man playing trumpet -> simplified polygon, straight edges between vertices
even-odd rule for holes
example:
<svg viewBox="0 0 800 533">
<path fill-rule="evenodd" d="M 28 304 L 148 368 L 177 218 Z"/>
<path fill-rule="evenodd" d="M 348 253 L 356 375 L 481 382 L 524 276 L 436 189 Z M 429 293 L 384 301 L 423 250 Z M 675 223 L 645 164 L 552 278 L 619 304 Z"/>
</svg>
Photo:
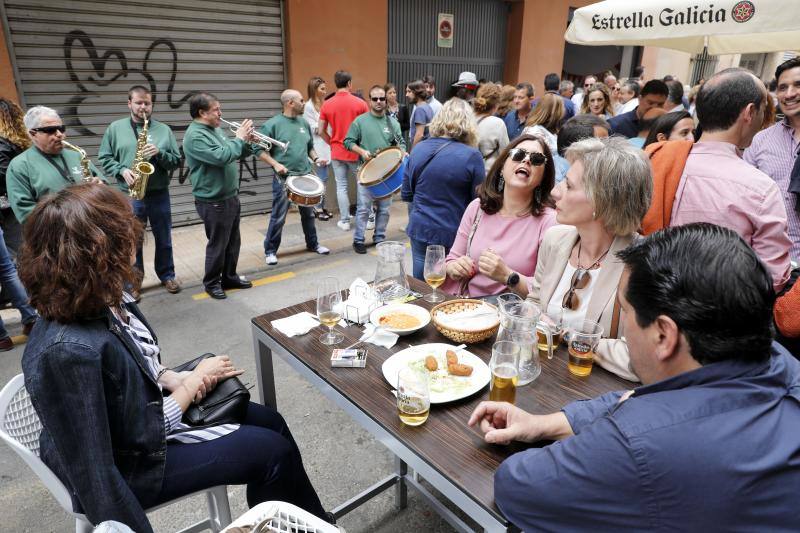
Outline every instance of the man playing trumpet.
<svg viewBox="0 0 800 533">
<path fill-rule="evenodd" d="M 324 164 L 328 161 L 320 161 L 313 147 L 313 139 L 310 126 L 302 116 L 304 110 L 303 97 L 297 90 L 287 89 L 281 95 L 282 113 L 274 116 L 262 125 L 259 132 L 284 144 L 285 150 L 273 143 L 272 150 L 258 149 L 258 157 L 273 168 L 275 172 L 272 185 L 273 201 L 269 224 L 264 243 L 266 265 L 277 265 L 277 251 L 280 245 L 282 232 L 289 205 L 284 183 L 287 176 L 312 174 L 311 162 Z M 310 206 L 298 206 L 307 249 L 322 255 L 329 254 L 329 249 L 319 244 L 315 226 L 314 208 Z"/>
<path fill-rule="evenodd" d="M 132 168 L 136 159 L 145 115 L 148 119 L 145 144 L 142 149 L 142 159 L 153 165 L 153 171 L 147 179 L 144 195 L 141 199 L 131 198 L 134 214 L 146 225 L 149 219 L 155 243 L 154 265 L 157 276 L 168 292 L 174 294 L 182 290 L 175 274 L 171 237 L 171 214 L 170 197 L 168 188 L 172 171 L 179 165 L 180 153 L 175 136 L 168 125 L 152 119 L 153 102 L 150 90 L 138 84 L 128 91 L 128 107 L 131 115 L 111 123 L 105 132 L 98 153 L 98 159 L 107 175 L 116 179 L 115 186 L 125 193 L 130 195 L 130 188 L 138 189 L 137 179 L 145 179 Z M 144 272 L 142 242 L 137 244 L 136 267 L 142 277 Z"/>
<path fill-rule="evenodd" d="M 249 142 L 253 130 L 251 119 L 244 120 L 235 133 L 235 138 L 230 140 L 221 128 L 221 108 L 216 96 L 202 91 L 189 100 L 190 114 L 193 119 L 182 141 L 197 211 L 204 223 L 207 241 L 203 283 L 206 291 L 213 299 L 226 299 L 225 289 L 246 289 L 252 287 L 252 283 L 243 277 L 238 276 L 236 271 L 241 242 L 239 228 L 240 222 L 239 181 L 237 161 L 251 154 Z"/>
<path fill-rule="evenodd" d="M 105 178 L 83 153 L 78 152 L 79 148 L 65 142 L 66 127 L 55 110 L 42 106 L 36 106 L 28 110 L 23 120 L 33 143 L 31 147 L 13 159 L 8 167 L 6 177 L 8 198 L 12 209 L 18 220 L 23 223 L 40 198 L 83 180 L 101 182 L 105 182 Z"/>
</svg>

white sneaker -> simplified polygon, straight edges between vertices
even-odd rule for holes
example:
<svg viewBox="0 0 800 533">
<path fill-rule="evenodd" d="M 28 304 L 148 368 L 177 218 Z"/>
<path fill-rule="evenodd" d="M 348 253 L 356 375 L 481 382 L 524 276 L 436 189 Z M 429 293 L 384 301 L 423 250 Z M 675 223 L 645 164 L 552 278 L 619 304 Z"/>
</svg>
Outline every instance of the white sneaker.
<svg viewBox="0 0 800 533">
<path fill-rule="evenodd" d="M 327 247 L 320 245 L 318 245 L 315 251 L 318 254 L 325 255 L 329 255 L 330 251 Z"/>
<path fill-rule="evenodd" d="M 276 254 L 272 253 L 266 255 L 265 260 L 266 264 L 271 266 L 273 265 L 277 265 L 278 261 Z"/>
<path fill-rule="evenodd" d="M 375 221 L 373 220 L 368 220 L 367 223 L 366 228 L 367 230 L 371 230 L 375 228 Z"/>
<path fill-rule="evenodd" d="M 337 225 L 341 230 L 346 231 L 350 231 L 351 227 L 349 221 L 343 221 L 341 220 L 337 222 Z"/>
</svg>

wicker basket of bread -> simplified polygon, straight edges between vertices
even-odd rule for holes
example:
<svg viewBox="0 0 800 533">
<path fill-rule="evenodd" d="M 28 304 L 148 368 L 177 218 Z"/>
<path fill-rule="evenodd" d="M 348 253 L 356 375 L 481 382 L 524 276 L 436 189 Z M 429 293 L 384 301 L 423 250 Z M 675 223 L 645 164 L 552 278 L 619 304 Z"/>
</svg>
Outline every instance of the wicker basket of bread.
<svg viewBox="0 0 800 533">
<path fill-rule="evenodd" d="M 496 307 L 480 300 L 468 299 L 456 299 L 440 303 L 431 310 L 432 321 L 437 330 L 449 339 L 457 343 L 471 344 L 481 342 L 493 336 L 497 333 L 500 323 L 498 312 Z"/>
</svg>

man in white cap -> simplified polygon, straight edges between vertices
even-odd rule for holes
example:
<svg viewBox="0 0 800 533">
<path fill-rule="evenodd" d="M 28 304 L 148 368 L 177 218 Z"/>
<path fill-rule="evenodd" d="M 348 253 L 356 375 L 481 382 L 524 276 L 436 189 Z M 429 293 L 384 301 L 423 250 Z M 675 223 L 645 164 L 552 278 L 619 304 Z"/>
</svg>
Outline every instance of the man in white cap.
<svg viewBox="0 0 800 533">
<path fill-rule="evenodd" d="M 455 96 L 465 100 L 471 102 L 474 97 L 479 85 L 478 81 L 475 74 L 471 72 L 466 71 L 460 73 L 458 81 L 453 84 L 453 87 L 458 88 Z"/>
</svg>

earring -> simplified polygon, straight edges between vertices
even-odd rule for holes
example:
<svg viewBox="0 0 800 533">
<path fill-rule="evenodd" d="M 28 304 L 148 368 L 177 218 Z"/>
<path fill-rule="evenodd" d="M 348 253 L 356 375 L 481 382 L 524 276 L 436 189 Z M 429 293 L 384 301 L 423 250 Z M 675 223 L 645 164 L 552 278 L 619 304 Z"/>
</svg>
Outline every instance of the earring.
<svg viewBox="0 0 800 533">
<path fill-rule="evenodd" d="M 497 188 L 498 192 L 502 193 L 504 189 L 504 179 L 502 173 L 500 173 L 497 183 Z"/>
<path fill-rule="evenodd" d="M 534 195 L 536 202 L 540 203 L 541 201 L 541 189 L 537 187 L 537 188 L 535 191 Z"/>
<path fill-rule="evenodd" d="M 593 221 L 595 218 L 596 220 L 596 211 L 593 211 L 592 216 Z"/>
</svg>

